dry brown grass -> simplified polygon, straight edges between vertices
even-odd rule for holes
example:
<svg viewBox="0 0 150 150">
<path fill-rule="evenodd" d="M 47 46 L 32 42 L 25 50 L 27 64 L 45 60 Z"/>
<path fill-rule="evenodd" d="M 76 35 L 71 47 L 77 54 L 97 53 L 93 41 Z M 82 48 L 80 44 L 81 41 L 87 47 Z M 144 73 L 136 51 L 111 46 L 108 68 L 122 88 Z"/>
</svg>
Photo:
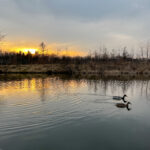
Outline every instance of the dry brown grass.
<svg viewBox="0 0 150 150">
<path fill-rule="evenodd" d="M 0 72 L 3 73 L 39 73 L 58 74 L 66 74 L 93 75 L 111 75 L 115 76 L 124 75 L 150 75 L 150 67 L 149 63 L 143 62 L 139 63 L 135 63 L 127 62 L 121 63 L 121 62 L 116 64 L 116 63 L 111 62 L 103 63 L 90 62 L 86 64 L 43 64 L 25 65 L 0 65 Z"/>
</svg>

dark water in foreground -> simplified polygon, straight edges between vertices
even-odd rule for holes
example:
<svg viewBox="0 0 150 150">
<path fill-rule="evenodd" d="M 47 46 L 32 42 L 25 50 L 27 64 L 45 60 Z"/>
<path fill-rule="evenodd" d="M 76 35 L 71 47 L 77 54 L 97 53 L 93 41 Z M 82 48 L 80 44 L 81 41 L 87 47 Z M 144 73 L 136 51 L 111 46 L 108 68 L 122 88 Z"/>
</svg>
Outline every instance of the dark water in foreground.
<svg viewBox="0 0 150 150">
<path fill-rule="evenodd" d="M 149 81 L 133 80 L 129 81 L 101 80 L 91 80 L 61 79 L 57 77 L 35 78 L 34 77 L 29 79 L 25 78 L 21 80 L 0 80 L 0 150 L 150 150 L 150 96 Z M 130 112 L 125 108 L 119 108 L 114 105 L 119 102 L 112 100 L 112 95 L 123 95 L 125 92 L 129 96 L 127 100 L 128 100 L 132 103 Z"/>
</svg>

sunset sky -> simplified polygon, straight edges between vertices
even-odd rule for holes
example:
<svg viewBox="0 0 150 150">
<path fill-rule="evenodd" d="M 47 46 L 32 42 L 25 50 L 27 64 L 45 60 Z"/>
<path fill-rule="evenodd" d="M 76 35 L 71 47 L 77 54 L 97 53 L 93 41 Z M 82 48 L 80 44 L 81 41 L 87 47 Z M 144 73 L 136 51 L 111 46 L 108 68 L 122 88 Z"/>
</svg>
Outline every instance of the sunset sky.
<svg viewBox="0 0 150 150">
<path fill-rule="evenodd" d="M 65 51 L 79 51 L 85 53 L 91 50 L 97 49 L 101 46 L 105 46 L 111 49 L 114 48 L 120 48 L 126 46 L 131 49 L 134 48 L 147 41 L 150 40 L 150 1 L 148 0 L 0 0 L 0 32 L 7 35 L 6 36 L 1 46 L 6 49 L 29 48 L 38 48 L 39 44 L 43 41 L 47 44 L 48 48 L 54 51 L 63 49 Z"/>
</svg>

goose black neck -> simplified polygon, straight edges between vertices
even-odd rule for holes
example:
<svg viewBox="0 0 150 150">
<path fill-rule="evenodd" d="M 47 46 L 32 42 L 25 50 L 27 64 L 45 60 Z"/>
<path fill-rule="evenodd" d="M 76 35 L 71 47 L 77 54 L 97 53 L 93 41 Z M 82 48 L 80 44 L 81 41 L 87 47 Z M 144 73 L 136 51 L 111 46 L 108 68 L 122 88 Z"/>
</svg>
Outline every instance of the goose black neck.
<svg viewBox="0 0 150 150">
<path fill-rule="evenodd" d="M 128 102 L 126 101 L 125 101 L 125 97 L 123 95 L 122 99 L 124 103 L 125 102 Z"/>
<path fill-rule="evenodd" d="M 129 112 L 131 109 L 130 107 L 129 109 L 129 104 L 131 103 L 128 102 L 126 107 Z"/>
</svg>

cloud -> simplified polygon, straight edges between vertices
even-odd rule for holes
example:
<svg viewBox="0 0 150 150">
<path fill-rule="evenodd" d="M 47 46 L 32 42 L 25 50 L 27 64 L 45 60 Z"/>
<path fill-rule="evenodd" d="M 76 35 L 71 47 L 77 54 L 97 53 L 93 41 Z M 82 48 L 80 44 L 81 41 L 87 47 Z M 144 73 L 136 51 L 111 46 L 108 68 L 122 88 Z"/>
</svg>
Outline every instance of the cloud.
<svg viewBox="0 0 150 150">
<path fill-rule="evenodd" d="M 150 33 L 149 29 L 150 23 L 149 19 L 150 7 L 150 0 L 0 0 L 0 29 L 8 34 L 8 39 L 16 42 L 21 39 L 27 41 L 45 41 L 49 43 L 64 43 L 73 44 L 81 47 L 86 50 L 92 48 L 98 47 L 100 43 L 102 43 L 109 47 L 117 47 L 126 45 L 131 47 L 137 43 L 142 40 L 146 40 L 150 38 Z"/>
<path fill-rule="evenodd" d="M 133 17 L 137 16 L 141 13 L 145 12 L 145 10 L 149 10 L 149 4 L 150 4 L 149 0 L 99 0 L 50 0 L 13 0 L 20 10 L 25 12 L 28 13 L 34 13 L 38 14 L 44 13 L 58 17 L 73 19 L 77 19 L 91 21 L 99 20 L 103 18 L 110 17 Z"/>
</svg>

